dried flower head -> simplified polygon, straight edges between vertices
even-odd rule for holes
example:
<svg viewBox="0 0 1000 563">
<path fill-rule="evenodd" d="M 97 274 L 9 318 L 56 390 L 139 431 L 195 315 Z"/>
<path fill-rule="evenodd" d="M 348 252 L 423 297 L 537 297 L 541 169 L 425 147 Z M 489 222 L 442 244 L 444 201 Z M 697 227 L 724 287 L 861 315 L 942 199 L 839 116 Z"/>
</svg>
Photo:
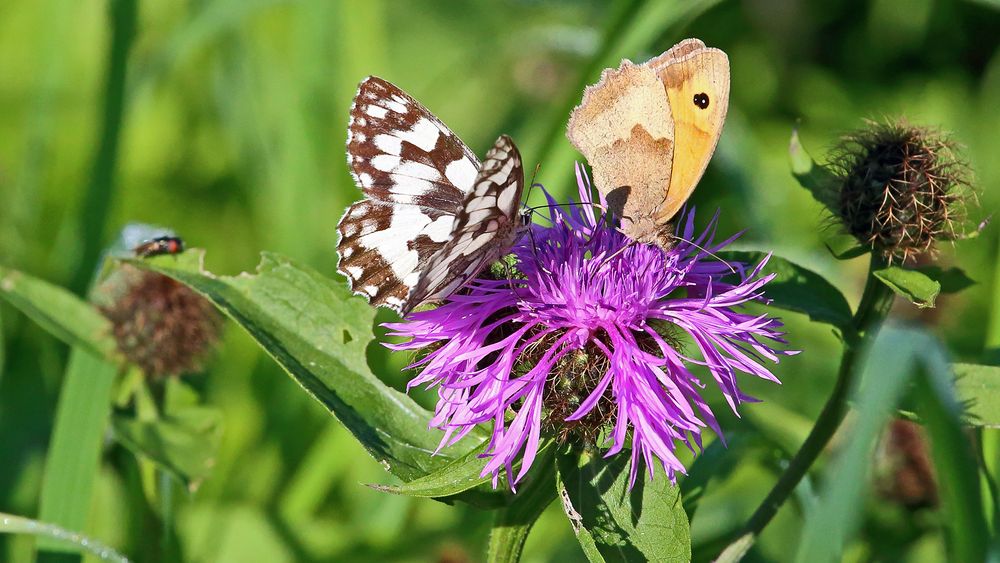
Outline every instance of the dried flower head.
<svg viewBox="0 0 1000 563">
<path fill-rule="evenodd" d="M 927 436 L 922 427 L 914 422 L 901 419 L 893 419 L 888 425 L 880 445 L 876 466 L 879 477 L 876 482 L 878 493 L 884 498 L 895 501 L 910 509 L 931 508 L 937 507 L 939 502 L 938 489 Z"/>
<path fill-rule="evenodd" d="M 492 474 L 495 483 L 504 469 L 511 486 L 525 475 L 538 451 L 542 435 L 588 447 L 604 447 L 608 456 L 630 448 L 632 482 L 643 462 L 651 477 L 658 462 L 670 478 L 685 469 L 674 453 L 679 442 L 694 450 L 702 445 L 701 432 L 706 426 L 720 432 L 715 416 L 699 392 L 705 387 L 689 367 L 704 365 L 732 409 L 753 399 L 740 391 L 735 378 L 739 372 L 778 382 L 763 364 L 791 352 L 773 350 L 772 343 L 783 343 L 780 322 L 766 315 L 747 315 L 734 309 L 744 302 L 763 299 L 762 288 L 772 277 L 759 275 L 761 265 L 747 272 L 743 265 L 712 259 L 712 255 L 731 241 L 712 242 L 713 225 L 694 241 L 694 213 L 687 215 L 679 242 L 669 250 L 633 242 L 595 215 L 589 184 L 579 172 L 581 203 L 562 209 L 551 201 L 550 226 L 534 225 L 513 249 L 517 274 L 479 278 L 436 309 L 412 313 L 402 322 L 387 325 L 395 336 L 409 337 L 409 341 L 389 347 L 427 352 L 413 365 L 422 371 L 408 384 L 436 386 L 439 397 L 432 425 L 445 431 L 441 445 L 452 444 L 479 424 L 493 422 L 492 438 L 486 448 L 483 475 Z M 513 466 L 519 456 L 522 464 L 516 475 Z"/>
<path fill-rule="evenodd" d="M 974 195 L 969 187 L 969 168 L 957 158 L 954 143 L 941 133 L 898 121 L 868 122 L 867 127 L 846 135 L 834 151 L 831 166 L 838 179 L 835 193 L 830 198 L 836 215 L 849 232 L 891 262 L 896 259 L 905 262 L 932 250 L 935 242 L 953 240 L 963 236 L 956 230 L 964 219 L 966 201 Z"/>
<path fill-rule="evenodd" d="M 164 275 L 141 270 L 129 265 L 123 265 L 100 285 L 95 297 L 101 310 L 112 323 L 114 335 L 120 350 L 127 359 L 138 366 L 150 377 L 159 377 L 198 371 L 217 341 L 222 322 L 221 316 L 210 302 L 182 284 Z"/>
</svg>

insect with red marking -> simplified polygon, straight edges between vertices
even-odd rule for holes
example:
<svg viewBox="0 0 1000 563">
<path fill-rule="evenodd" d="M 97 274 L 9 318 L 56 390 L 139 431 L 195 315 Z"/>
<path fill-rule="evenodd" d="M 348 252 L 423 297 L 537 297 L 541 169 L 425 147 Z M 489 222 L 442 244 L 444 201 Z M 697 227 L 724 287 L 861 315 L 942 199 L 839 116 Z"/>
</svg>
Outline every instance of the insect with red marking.
<svg viewBox="0 0 1000 563">
<path fill-rule="evenodd" d="M 184 244 L 181 238 L 174 236 L 162 236 L 143 242 L 132 250 L 137 257 L 144 258 L 161 255 L 169 255 L 178 254 L 184 251 Z"/>
</svg>

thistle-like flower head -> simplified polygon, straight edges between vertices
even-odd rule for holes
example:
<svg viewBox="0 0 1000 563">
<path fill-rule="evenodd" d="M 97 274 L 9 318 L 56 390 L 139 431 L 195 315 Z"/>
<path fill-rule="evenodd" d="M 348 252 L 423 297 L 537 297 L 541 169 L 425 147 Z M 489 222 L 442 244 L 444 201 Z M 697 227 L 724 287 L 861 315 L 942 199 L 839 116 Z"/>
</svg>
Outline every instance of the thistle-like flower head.
<svg viewBox="0 0 1000 563">
<path fill-rule="evenodd" d="M 179 282 L 161 274 L 141 270 L 125 263 L 98 286 L 95 298 L 100 309 L 111 322 L 119 350 L 132 363 L 140 367 L 147 376 L 154 378 L 193 372 L 201 369 L 202 363 L 215 347 L 222 324 L 222 317 L 210 302 Z"/>
<path fill-rule="evenodd" d="M 388 325 L 394 335 L 410 339 L 391 348 L 424 351 L 414 366 L 421 371 L 408 385 L 436 386 L 439 397 L 432 425 L 444 430 L 442 445 L 452 444 L 479 424 L 492 423 L 492 437 L 483 455 L 488 458 L 482 475 L 493 474 L 494 486 L 502 469 L 512 485 L 524 476 L 536 456 L 543 435 L 589 447 L 604 447 L 608 456 L 631 449 L 633 483 L 642 461 L 652 477 L 655 465 L 661 464 L 671 479 L 685 468 L 674 453 L 678 443 L 700 449 L 704 427 L 720 432 L 715 416 L 700 392 L 706 387 L 690 368 L 704 366 L 733 410 L 751 398 L 739 390 L 738 372 L 777 382 L 777 378 L 763 365 L 791 352 L 772 349 L 774 343 L 783 344 L 780 321 L 765 315 L 748 315 L 735 309 L 744 302 L 763 299 L 762 288 L 772 277 L 758 275 L 763 263 L 748 271 L 744 265 L 714 259 L 714 254 L 731 241 L 713 242 L 714 219 L 706 232 L 695 238 L 694 212 L 683 218 L 677 244 L 669 250 L 632 242 L 596 213 L 589 184 L 578 168 L 581 202 L 561 208 L 550 199 L 549 225 L 533 225 L 513 248 L 513 268 L 505 276 L 480 277 L 436 309 L 412 313 L 402 322 Z"/>
<path fill-rule="evenodd" d="M 866 127 L 846 135 L 836 149 L 831 163 L 838 178 L 836 193 L 830 194 L 831 208 L 846 230 L 890 261 L 897 260 L 905 262 L 932 250 L 935 242 L 963 238 L 957 227 L 964 219 L 966 205 L 973 193 L 969 187 L 970 170 L 957 157 L 954 143 L 941 133 L 898 121 L 869 122 Z"/>
</svg>

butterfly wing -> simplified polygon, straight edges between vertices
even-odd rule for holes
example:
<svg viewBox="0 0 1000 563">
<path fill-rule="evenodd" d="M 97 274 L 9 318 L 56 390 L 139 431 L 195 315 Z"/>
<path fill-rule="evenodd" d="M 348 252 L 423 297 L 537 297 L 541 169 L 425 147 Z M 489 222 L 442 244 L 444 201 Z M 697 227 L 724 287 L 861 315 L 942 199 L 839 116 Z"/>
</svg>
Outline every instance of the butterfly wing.
<svg viewBox="0 0 1000 563">
<path fill-rule="evenodd" d="M 411 297 L 414 304 L 447 297 L 474 277 L 482 268 L 495 261 L 508 252 L 518 233 L 520 225 L 519 207 L 524 184 L 524 170 L 519 152 L 511 138 L 503 134 L 487 153 L 472 190 L 459 210 L 453 230 L 446 245 L 432 257 Z"/>
<path fill-rule="evenodd" d="M 727 55 L 722 50 L 706 47 L 700 40 L 688 39 L 678 44 L 660 56 L 645 64 L 655 71 L 666 92 L 672 113 L 675 145 L 665 203 L 658 208 L 654 219 L 657 224 L 665 223 L 675 215 L 689 198 L 700 180 L 715 150 L 723 128 L 728 108 L 730 84 L 730 69 Z"/>
<path fill-rule="evenodd" d="M 617 70 L 605 70 L 598 84 L 586 88 L 582 102 L 571 115 L 567 133 L 570 140 L 587 159 L 593 171 L 595 186 L 607 197 L 611 210 L 622 217 L 622 228 L 626 235 L 642 242 L 660 241 L 664 225 L 670 221 L 689 198 L 705 170 L 720 138 L 728 107 L 729 87 L 729 63 L 724 51 L 707 47 L 698 39 L 687 39 L 640 66 L 625 60 Z"/>
<path fill-rule="evenodd" d="M 585 90 L 581 104 L 573 110 L 567 128 L 567 137 L 586 158 L 592 169 L 596 187 L 606 197 L 613 212 L 621 217 L 623 231 L 633 239 L 644 240 L 655 231 L 654 211 L 662 206 L 670 179 L 674 142 L 673 122 L 670 105 L 655 70 L 624 60 L 618 69 L 608 69 L 603 72 L 600 81 Z"/>
<path fill-rule="evenodd" d="M 456 215 L 474 186 L 480 167 L 475 155 L 458 137 L 423 106 L 396 86 L 377 77 L 369 77 L 360 84 L 351 109 L 347 143 L 347 158 L 353 177 L 367 198 L 352 205 L 339 222 L 338 271 L 347 277 L 353 291 L 368 298 L 372 304 L 388 306 L 398 311 L 408 310 L 417 304 L 410 296 L 432 256 L 443 248 L 453 230 Z"/>
</svg>

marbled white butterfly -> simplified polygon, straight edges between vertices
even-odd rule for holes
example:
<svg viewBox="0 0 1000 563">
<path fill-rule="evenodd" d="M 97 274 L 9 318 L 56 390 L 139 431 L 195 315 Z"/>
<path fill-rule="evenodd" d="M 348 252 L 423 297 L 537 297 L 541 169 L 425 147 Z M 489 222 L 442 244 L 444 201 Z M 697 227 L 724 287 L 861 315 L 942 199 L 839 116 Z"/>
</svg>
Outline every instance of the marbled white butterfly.
<svg viewBox="0 0 1000 563">
<path fill-rule="evenodd" d="M 354 293 L 365 296 L 373 305 L 386 306 L 405 314 L 423 303 L 445 298 L 469 281 L 484 267 L 507 253 L 522 229 L 518 211 L 525 178 L 519 153 L 510 137 L 500 136 L 481 164 L 470 148 L 421 104 L 389 82 L 373 76 L 361 81 L 351 109 L 347 143 L 347 163 L 365 198 L 353 204 L 339 221 L 338 271 L 347 277 Z"/>
</svg>

